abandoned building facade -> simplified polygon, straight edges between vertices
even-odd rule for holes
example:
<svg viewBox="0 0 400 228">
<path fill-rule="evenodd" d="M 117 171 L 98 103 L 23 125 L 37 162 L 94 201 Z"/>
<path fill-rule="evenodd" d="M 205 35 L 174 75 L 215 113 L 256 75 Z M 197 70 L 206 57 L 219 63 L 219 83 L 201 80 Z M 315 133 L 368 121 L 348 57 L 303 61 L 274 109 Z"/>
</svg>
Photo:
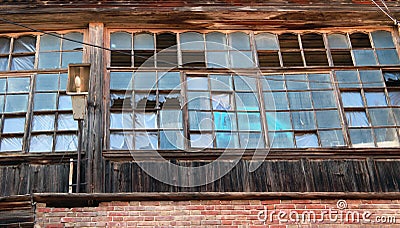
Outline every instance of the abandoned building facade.
<svg viewBox="0 0 400 228">
<path fill-rule="evenodd" d="M 0 225 L 35 227 L 113 226 L 162 226 L 279 227 L 299 223 L 287 217 L 286 221 L 275 215 L 263 220 L 264 210 L 305 211 L 310 209 L 317 213 L 324 209 L 351 210 L 361 213 L 367 210 L 372 214 L 367 221 L 330 220 L 322 214 L 317 220 L 304 223 L 331 226 L 335 224 L 374 225 L 388 223 L 400 225 L 400 68 L 399 3 L 395 1 L 365 1 L 345 0 L 307 1 L 303 0 L 243 1 L 133 1 L 1 1 L 0 10 Z M 81 123 L 75 119 L 69 87 L 78 87 L 82 84 L 85 91 L 85 115 Z M 87 76 L 80 75 L 79 84 L 70 70 L 74 67 L 86 67 Z"/>
</svg>

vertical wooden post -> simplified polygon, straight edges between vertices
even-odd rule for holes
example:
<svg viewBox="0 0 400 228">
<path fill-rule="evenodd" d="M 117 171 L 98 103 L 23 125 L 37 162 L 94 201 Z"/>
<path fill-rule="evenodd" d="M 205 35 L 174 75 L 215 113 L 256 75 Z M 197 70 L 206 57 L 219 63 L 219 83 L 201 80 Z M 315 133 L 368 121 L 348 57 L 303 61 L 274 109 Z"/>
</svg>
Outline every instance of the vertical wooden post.
<svg viewBox="0 0 400 228">
<path fill-rule="evenodd" d="M 104 74 L 103 49 L 94 47 L 88 47 L 88 61 L 91 65 L 88 100 L 88 109 L 86 133 L 86 144 L 87 148 L 86 151 L 87 155 L 86 178 L 87 187 L 86 190 L 88 193 L 99 192 L 97 193 L 104 192 L 103 176 L 104 176 L 102 152 L 102 148 L 103 128 L 103 114 L 102 110 L 103 106 L 103 86 Z M 89 33 L 88 42 L 98 46 L 104 46 L 104 24 L 100 23 L 89 23 Z"/>
</svg>

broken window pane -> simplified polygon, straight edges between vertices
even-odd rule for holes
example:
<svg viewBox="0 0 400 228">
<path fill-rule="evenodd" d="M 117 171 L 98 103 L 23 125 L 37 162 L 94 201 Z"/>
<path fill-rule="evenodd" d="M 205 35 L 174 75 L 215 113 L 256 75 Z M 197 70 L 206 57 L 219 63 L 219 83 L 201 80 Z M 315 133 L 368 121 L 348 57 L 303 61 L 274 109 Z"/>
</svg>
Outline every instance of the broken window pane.
<svg viewBox="0 0 400 228">
<path fill-rule="evenodd" d="M 287 93 L 283 92 L 275 92 L 271 93 L 264 93 L 264 98 L 265 108 L 268 110 L 287 110 L 289 109 L 288 105 L 287 96 L 286 98 Z"/>
<path fill-rule="evenodd" d="M 297 148 L 308 148 L 319 147 L 318 138 L 316 134 L 312 133 L 307 133 L 309 134 L 296 134 L 295 136 L 296 144 Z"/>
<path fill-rule="evenodd" d="M 257 83 L 256 78 L 247 76 L 234 76 L 235 90 L 238 91 L 248 91 L 257 92 Z"/>
<path fill-rule="evenodd" d="M 210 75 L 211 86 L 211 90 L 216 91 L 231 91 L 232 89 L 232 83 L 231 76 L 227 75 Z"/>
<path fill-rule="evenodd" d="M 257 50 L 278 50 L 279 48 L 275 34 L 267 33 L 263 33 L 256 35 L 255 38 Z"/>
<path fill-rule="evenodd" d="M 202 50 L 202 52 L 194 51 L 182 51 L 182 65 L 185 67 L 205 67 L 205 54 Z"/>
<path fill-rule="evenodd" d="M 370 119 L 371 117 L 371 122 L 373 126 L 394 126 L 395 124 L 395 122 L 392 114 L 391 109 L 386 108 L 383 108 L 379 109 L 369 109 Z"/>
<path fill-rule="evenodd" d="M 157 34 L 156 37 L 156 46 L 157 50 L 165 49 L 169 48 L 170 49 L 176 49 L 176 34 L 170 33 L 163 33 L 161 34 Z"/>
<path fill-rule="evenodd" d="M 400 86 L 400 72 L 384 72 L 385 84 L 388 86 Z"/>
<path fill-rule="evenodd" d="M 116 50 L 131 50 L 132 48 L 132 37 L 130 33 L 122 32 L 115 32 L 117 33 L 112 33 L 110 36 L 111 43 L 110 45 L 111 49 Z"/>
<path fill-rule="evenodd" d="M 386 97 L 384 93 L 385 92 L 366 92 L 365 95 L 366 100 L 369 107 L 376 106 L 387 106 Z"/>
<path fill-rule="evenodd" d="M 137 109 L 143 110 L 148 109 L 156 109 L 156 104 L 157 106 L 156 99 L 156 94 L 149 94 L 145 93 L 145 94 L 136 93 L 135 96 L 135 103 L 134 108 Z M 126 97 L 121 99 L 125 100 L 123 105 L 126 106 L 126 103 L 128 103 L 128 101 Z"/>
<path fill-rule="evenodd" d="M 237 110 L 252 111 L 259 111 L 258 100 L 255 93 L 236 93 L 236 104 Z"/>
<path fill-rule="evenodd" d="M 299 110 L 306 109 L 312 109 L 311 96 L 310 92 L 289 92 L 288 95 L 290 106 L 291 109 Z"/>
<path fill-rule="evenodd" d="M 178 66 L 177 55 L 176 51 L 170 52 L 172 51 L 160 51 L 162 52 L 158 52 L 156 57 L 157 59 L 157 67 L 166 67 L 170 68 Z"/>
<path fill-rule="evenodd" d="M 170 93 L 168 94 L 159 94 L 159 108 L 180 109 L 181 109 L 181 94 L 179 93 Z"/>
<path fill-rule="evenodd" d="M 372 50 L 353 50 L 354 57 L 355 61 L 355 65 L 358 66 L 376 65 L 377 65 L 376 62 L 374 54 Z"/>
<path fill-rule="evenodd" d="M 136 132 L 135 137 L 135 149 L 140 150 L 153 150 L 158 148 L 158 133 L 156 132 Z"/>
<path fill-rule="evenodd" d="M 293 126 L 295 130 L 311 130 L 316 129 L 316 127 L 314 118 L 314 114 L 312 111 L 309 111 L 305 112 L 293 112 L 291 113 L 292 115 Z"/>
<path fill-rule="evenodd" d="M 36 93 L 34 97 L 34 111 L 49 110 L 56 110 L 56 102 L 57 94 L 55 93 Z"/>
<path fill-rule="evenodd" d="M 175 89 L 176 90 L 180 90 L 180 73 L 178 72 L 160 72 L 158 73 L 159 77 L 158 86 L 160 90 L 164 90 L 163 89 L 167 90 L 171 90 Z"/>
<path fill-rule="evenodd" d="M 9 95 L 5 97 L 7 98 L 6 99 L 5 111 L 6 113 L 21 112 L 25 112 L 27 111 L 28 101 L 28 95 Z"/>
<path fill-rule="evenodd" d="M 389 91 L 389 94 L 391 105 L 396 106 L 400 106 L 400 91 Z"/>
<path fill-rule="evenodd" d="M 56 143 L 55 150 L 58 151 L 76 151 L 77 149 L 78 139 L 77 141 L 77 136 L 73 134 L 61 134 L 56 136 Z"/>
<path fill-rule="evenodd" d="M 267 120 L 268 128 L 269 131 L 284 130 L 291 130 L 292 128 L 292 126 L 289 112 L 266 112 L 266 116 Z"/>
<path fill-rule="evenodd" d="M 16 39 L 15 39 L 13 47 L 13 53 L 28 53 L 35 52 L 36 46 L 36 37 L 30 36 L 23 36 Z"/>
<path fill-rule="evenodd" d="M 22 151 L 22 138 L 16 137 L 3 137 L 1 140 L 0 150 L 3 152 L 10 151 Z"/>
<path fill-rule="evenodd" d="M 45 34 L 47 35 L 42 35 L 40 39 L 40 51 L 59 51 L 60 49 L 60 39 L 57 37 L 50 35 L 49 35 Z M 57 33 L 56 35 L 58 35 Z"/>
<path fill-rule="evenodd" d="M 135 34 L 134 39 L 134 50 L 154 50 L 155 48 L 154 43 L 154 39 L 153 34 L 143 33 L 139 33 L 141 34 Z"/>
<path fill-rule="evenodd" d="M 260 113 L 251 113 L 239 112 L 237 115 L 238 120 L 239 130 L 246 131 L 261 131 Z"/>
<path fill-rule="evenodd" d="M 383 87 L 384 85 L 381 72 L 378 70 L 368 70 L 364 71 L 359 71 L 360 75 L 360 78 L 364 88 L 373 87 Z"/>
<path fill-rule="evenodd" d="M 231 94 L 213 94 L 212 97 L 212 105 L 214 110 L 233 110 L 232 102 L 232 98 Z"/>
<path fill-rule="evenodd" d="M 349 129 L 350 137 L 353 147 L 375 147 L 373 138 L 371 133 L 371 129 Z"/>
<path fill-rule="evenodd" d="M 241 32 L 236 32 L 228 34 L 228 37 L 230 46 L 234 49 L 241 50 L 250 50 L 249 35 L 245 33 Z"/>
<path fill-rule="evenodd" d="M 388 50 L 378 50 L 376 51 L 379 63 L 381 64 L 379 65 L 393 65 L 398 64 L 400 63 L 398 54 L 397 53 L 396 49 L 392 49 Z"/>
<path fill-rule="evenodd" d="M 10 50 L 10 38 L 4 37 L 0 37 L 0 54 L 9 54 Z"/>
<path fill-rule="evenodd" d="M 387 31 L 375 31 L 371 33 L 375 48 L 393 48 L 395 47 L 393 41 L 391 33 Z"/>
<path fill-rule="evenodd" d="M 208 92 L 187 92 L 188 96 L 187 100 L 188 108 L 192 110 L 210 110 L 210 96 Z"/>
<path fill-rule="evenodd" d="M 208 90 L 208 78 L 206 77 L 188 77 L 187 80 L 187 84 L 188 90 Z"/>
<path fill-rule="evenodd" d="M 261 81 L 263 86 L 263 90 L 267 91 L 272 90 L 283 90 L 285 89 L 284 78 L 283 80 L 283 75 L 269 75 L 267 76 L 263 77 Z"/>
<path fill-rule="evenodd" d="M 38 91 L 57 91 L 58 89 L 58 74 L 38 74 L 36 77 L 36 85 L 35 90 Z"/>
<path fill-rule="evenodd" d="M 181 129 L 182 127 L 182 112 L 179 110 L 161 110 L 160 113 L 160 128 L 167 129 Z"/>
<path fill-rule="evenodd" d="M 236 124 L 236 118 L 234 113 L 220 112 L 214 112 L 214 126 L 215 130 L 235 130 L 237 129 Z"/>
<path fill-rule="evenodd" d="M 110 89 L 113 90 L 131 90 L 132 88 L 132 73 L 130 72 L 111 72 L 110 75 Z"/>
<path fill-rule="evenodd" d="M 318 128 L 341 128 L 341 123 L 339 118 L 339 114 L 337 110 L 328 110 L 326 111 L 318 111 L 317 110 L 316 115 L 318 126 Z"/>
<path fill-rule="evenodd" d="M 280 62 L 279 55 L 277 51 L 259 51 L 257 52 L 258 58 L 258 62 L 260 67 L 280 67 Z"/>
<path fill-rule="evenodd" d="M 51 135 L 37 135 L 31 137 L 29 151 L 32 152 L 51 152 L 53 147 L 53 136 Z"/>
<path fill-rule="evenodd" d="M 285 75 L 286 79 L 286 83 L 288 90 L 307 90 L 308 88 L 308 82 L 305 74 L 300 74 L 298 75 Z"/>
<path fill-rule="evenodd" d="M 253 54 L 249 51 L 231 51 L 230 53 L 231 63 L 231 67 L 236 68 L 250 68 L 254 67 L 254 63 L 252 55 Z"/>
<path fill-rule="evenodd" d="M 60 52 L 51 52 L 47 53 L 39 53 L 39 64 L 38 68 L 41 69 L 56 69 L 60 67 Z"/>
<path fill-rule="evenodd" d="M 67 95 L 60 95 L 59 97 L 59 101 L 58 110 L 72 110 L 72 103 L 71 96 Z"/>
<path fill-rule="evenodd" d="M 312 94 L 314 104 L 314 108 L 318 109 L 327 108 L 333 108 L 337 107 L 336 104 L 335 100 L 336 100 L 334 96 L 333 91 L 313 91 Z"/>
<path fill-rule="evenodd" d="M 194 148 L 212 148 L 213 146 L 213 138 L 212 134 L 191 134 L 190 136 L 191 140 L 190 138 L 191 147 Z"/>
<path fill-rule="evenodd" d="M 81 63 L 82 61 L 82 52 L 63 52 L 62 55 L 62 62 L 61 67 L 64 68 L 68 68 L 69 63 L 70 64 L 74 64 Z"/>
<path fill-rule="evenodd" d="M 193 32 L 185 32 L 180 35 L 181 49 L 182 50 L 204 50 L 204 41 L 203 36 L 201 33 Z"/>
<path fill-rule="evenodd" d="M 64 35 L 64 38 L 73 40 L 77 41 L 79 41 L 77 42 L 74 42 L 67 40 L 63 40 L 62 50 L 83 50 L 82 45 L 81 43 L 77 43 L 80 42 L 83 42 L 83 34 L 81 33 L 76 32 L 72 32 Z"/>
<path fill-rule="evenodd" d="M 353 127 L 364 127 L 369 126 L 368 118 L 367 117 L 365 112 L 363 111 L 349 111 L 344 114 L 346 114 L 347 122 L 348 126 Z"/>
<path fill-rule="evenodd" d="M 340 51 L 332 50 L 331 53 L 332 58 L 333 62 L 333 65 L 338 66 L 353 66 L 353 60 L 350 51 Z"/>
<path fill-rule="evenodd" d="M 342 92 L 341 94 L 342 98 L 343 106 L 346 107 L 363 107 L 363 101 L 360 92 Z"/>
<path fill-rule="evenodd" d="M 135 72 L 134 75 L 134 89 L 141 90 L 153 90 L 157 88 L 156 79 L 156 72 Z"/>
<path fill-rule="evenodd" d="M 28 56 L 14 57 L 12 59 L 11 66 L 11 70 L 29 70 L 34 68 L 34 64 L 35 58 L 32 54 L 32 56 Z"/>
<path fill-rule="evenodd" d="M 133 127 L 133 121 L 132 114 L 130 113 L 111 113 L 110 116 L 110 129 L 132 129 Z"/>
<path fill-rule="evenodd" d="M 343 134 L 341 130 L 333 130 L 329 131 L 319 131 L 320 138 L 322 147 L 330 147 L 343 146 L 345 145 L 343 137 Z"/>
<path fill-rule="evenodd" d="M 206 130 L 212 130 L 213 122 L 212 117 L 210 112 L 190 111 L 189 112 L 189 118 L 190 130 L 199 130 L 201 131 Z"/>
<path fill-rule="evenodd" d="M 78 123 L 77 121 L 73 119 L 73 115 L 71 114 L 60 114 L 58 117 L 58 130 L 78 130 Z"/>
<path fill-rule="evenodd" d="M 258 148 L 262 148 L 265 147 L 264 139 L 262 135 L 263 134 L 255 133 L 241 133 L 239 134 L 240 140 L 240 144 L 241 148 L 248 149 Z"/>
<path fill-rule="evenodd" d="M 228 53 L 226 52 L 207 52 L 207 66 L 210 68 L 228 68 Z"/>
<path fill-rule="evenodd" d="M 339 87 L 342 88 L 359 88 L 360 86 L 357 74 L 357 71 L 336 71 L 336 77 L 339 83 Z"/>
<path fill-rule="evenodd" d="M 25 117 L 6 117 L 4 120 L 3 133 L 23 133 L 25 128 Z"/>
<path fill-rule="evenodd" d="M 53 115 L 34 115 L 32 125 L 32 131 L 53 131 L 54 129 L 55 116 Z"/>
<path fill-rule="evenodd" d="M 268 133 L 269 141 L 272 149 L 273 148 L 294 148 L 293 135 L 293 133 L 291 132 L 271 132 L 273 133 Z"/>
<path fill-rule="evenodd" d="M 398 147 L 399 145 L 399 140 L 396 133 L 396 129 L 394 128 L 384 128 L 380 129 L 374 129 L 374 131 L 378 147 Z"/>
<path fill-rule="evenodd" d="M 239 148 L 239 142 L 237 133 L 223 132 L 217 132 L 216 135 L 216 140 L 217 148 Z"/>
<path fill-rule="evenodd" d="M 371 46 L 368 34 L 362 33 L 354 33 L 350 35 L 350 37 L 352 48 L 371 48 Z"/>
<path fill-rule="evenodd" d="M 184 149 L 184 137 L 181 131 L 160 131 L 160 149 Z"/>
<path fill-rule="evenodd" d="M 225 34 L 218 32 L 212 32 L 207 34 L 206 35 L 206 44 L 207 50 L 227 50 L 227 47 L 226 38 Z"/>
<path fill-rule="evenodd" d="M 8 78 L 8 86 L 7 90 L 9 93 L 12 92 L 29 92 L 30 86 L 30 78 L 26 77 L 23 77 L 19 78 Z"/>
<path fill-rule="evenodd" d="M 135 120 L 135 128 L 138 129 L 156 129 L 157 127 L 157 117 L 156 113 L 148 112 L 144 113 L 136 113 L 134 114 Z"/>
</svg>

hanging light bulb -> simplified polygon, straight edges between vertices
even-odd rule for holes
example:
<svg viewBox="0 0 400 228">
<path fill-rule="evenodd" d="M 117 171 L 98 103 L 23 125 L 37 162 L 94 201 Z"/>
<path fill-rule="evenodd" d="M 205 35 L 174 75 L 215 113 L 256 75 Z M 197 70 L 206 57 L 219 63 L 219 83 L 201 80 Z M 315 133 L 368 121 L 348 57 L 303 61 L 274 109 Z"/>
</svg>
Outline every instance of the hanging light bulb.
<svg viewBox="0 0 400 228">
<path fill-rule="evenodd" d="M 81 80 L 78 74 L 76 77 L 75 75 L 75 83 L 76 91 L 77 93 L 81 93 Z"/>
</svg>

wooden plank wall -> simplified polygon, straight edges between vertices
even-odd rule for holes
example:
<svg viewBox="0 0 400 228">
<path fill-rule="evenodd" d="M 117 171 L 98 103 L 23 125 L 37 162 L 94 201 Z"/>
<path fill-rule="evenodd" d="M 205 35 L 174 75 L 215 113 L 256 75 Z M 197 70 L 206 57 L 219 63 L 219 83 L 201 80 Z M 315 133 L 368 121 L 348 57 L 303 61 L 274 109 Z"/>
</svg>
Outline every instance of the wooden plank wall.
<svg viewBox="0 0 400 228">
<path fill-rule="evenodd" d="M 301 159 L 297 160 L 266 160 L 259 169 L 252 173 L 248 172 L 249 161 L 243 160 L 225 176 L 213 183 L 203 186 L 191 188 L 185 188 L 170 186 L 162 183 L 154 179 L 143 171 L 137 164 L 130 162 L 119 162 L 107 161 L 105 167 L 106 171 L 106 192 L 110 193 L 129 192 L 194 192 L 198 191 L 205 192 L 236 192 L 240 191 L 249 192 L 396 192 L 400 191 L 400 160 L 384 161 L 386 160 L 350 159 L 338 159 L 316 160 Z M 177 161 L 176 164 L 186 166 L 194 166 L 205 165 L 205 162 L 183 161 Z M 206 174 L 211 177 L 216 174 L 214 169 Z M 160 175 L 167 170 L 159 168 Z M 224 165 L 223 161 L 215 165 Z M 196 177 L 192 177 L 194 182 Z"/>
</svg>

